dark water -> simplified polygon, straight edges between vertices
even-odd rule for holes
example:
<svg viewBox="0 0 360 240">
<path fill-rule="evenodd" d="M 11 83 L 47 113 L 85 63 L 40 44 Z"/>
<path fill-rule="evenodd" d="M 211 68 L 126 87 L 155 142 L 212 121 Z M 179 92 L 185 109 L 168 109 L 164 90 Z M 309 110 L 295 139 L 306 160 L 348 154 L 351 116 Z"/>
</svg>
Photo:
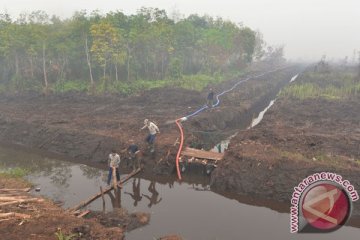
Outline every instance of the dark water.
<svg viewBox="0 0 360 240">
<path fill-rule="evenodd" d="M 271 209 L 284 209 L 283 204 L 275 204 L 246 199 L 231 199 L 210 191 L 206 181 L 202 184 L 179 183 L 173 179 L 152 181 L 141 178 L 135 178 L 125 184 L 121 197 L 121 205 L 130 212 L 139 211 L 152 213 L 149 225 L 126 234 L 126 240 L 132 240 L 151 239 L 169 234 L 180 234 L 187 240 L 200 239 L 274 239 L 279 240 L 286 239 L 359 239 L 360 229 L 352 227 L 344 227 L 334 233 L 319 235 L 295 235 L 289 233 L 289 214 L 276 211 Z M 98 192 L 100 186 L 106 186 L 106 172 L 95 168 L 42 157 L 37 155 L 7 148 L 0 148 L 0 168 L 5 169 L 16 167 L 28 168 L 30 172 L 28 179 L 42 190 L 38 194 L 48 197 L 56 201 L 63 201 L 65 208 L 74 206 L 85 199 Z M 102 200 L 98 199 L 87 207 L 93 210 L 102 210 Z M 106 211 L 113 211 L 109 196 L 105 195 L 106 201 Z M 200 177 L 196 182 L 202 182 Z"/>
</svg>

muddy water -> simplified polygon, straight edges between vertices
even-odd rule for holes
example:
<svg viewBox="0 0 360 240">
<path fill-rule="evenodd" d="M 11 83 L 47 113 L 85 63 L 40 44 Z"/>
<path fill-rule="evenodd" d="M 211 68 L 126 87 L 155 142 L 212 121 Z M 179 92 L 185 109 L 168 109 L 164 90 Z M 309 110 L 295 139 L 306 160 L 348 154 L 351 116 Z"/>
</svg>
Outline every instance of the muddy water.
<svg viewBox="0 0 360 240">
<path fill-rule="evenodd" d="M 325 235 L 290 235 L 289 230 L 289 213 L 282 213 L 287 207 L 278 203 L 270 203 L 262 202 L 251 199 L 234 199 L 225 197 L 210 191 L 206 177 L 195 180 L 203 184 L 178 183 L 173 179 L 160 179 L 151 181 L 141 178 L 131 179 L 124 187 L 121 198 L 121 206 L 131 211 L 140 211 L 152 213 L 149 225 L 126 234 L 126 240 L 133 240 L 150 239 L 168 234 L 180 234 L 186 239 L 311 239 L 337 239 L 341 237 L 347 239 L 358 239 L 360 232 L 359 228 L 344 227 L 337 232 Z M 39 194 L 63 203 L 63 207 L 67 208 L 75 205 L 81 201 L 98 192 L 100 186 L 106 186 L 106 172 L 101 170 L 82 165 L 65 162 L 59 160 L 46 158 L 33 154 L 7 148 L 0 147 L 0 165 L 1 169 L 20 167 L 28 169 L 30 173 L 27 178 L 42 190 L 33 194 Z M 93 210 L 103 210 L 102 202 L 100 198 L 87 207 Z M 106 194 L 105 211 L 113 211 L 110 199 Z M 271 209 L 279 209 L 279 212 Z"/>
<path fill-rule="evenodd" d="M 264 110 L 259 113 L 258 117 L 253 120 L 250 127 L 248 128 L 252 128 L 254 127 L 260 123 L 264 116 L 264 115 L 269 108 L 274 104 L 276 100 L 272 100 L 269 104 Z"/>
</svg>

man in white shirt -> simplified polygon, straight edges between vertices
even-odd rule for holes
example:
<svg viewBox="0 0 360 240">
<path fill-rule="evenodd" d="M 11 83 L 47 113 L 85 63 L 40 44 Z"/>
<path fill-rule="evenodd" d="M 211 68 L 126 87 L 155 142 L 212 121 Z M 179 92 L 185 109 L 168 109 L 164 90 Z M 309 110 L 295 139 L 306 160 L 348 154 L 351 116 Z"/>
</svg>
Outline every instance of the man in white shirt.
<svg viewBox="0 0 360 240">
<path fill-rule="evenodd" d="M 109 155 L 108 162 L 109 168 L 107 184 L 108 184 L 109 186 L 111 181 L 113 168 L 117 169 L 116 170 L 116 176 L 118 183 L 120 180 L 119 166 L 121 161 L 120 157 L 113 148 L 111 152 Z"/>
<path fill-rule="evenodd" d="M 148 142 L 150 149 L 151 152 L 154 152 L 154 147 L 155 138 L 157 133 L 160 133 L 159 128 L 152 122 L 147 119 L 144 120 L 144 126 L 139 130 L 142 130 L 146 128 L 148 128 L 149 132 L 149 134 L 146 138 L 146 142 Z"/>
</svg>

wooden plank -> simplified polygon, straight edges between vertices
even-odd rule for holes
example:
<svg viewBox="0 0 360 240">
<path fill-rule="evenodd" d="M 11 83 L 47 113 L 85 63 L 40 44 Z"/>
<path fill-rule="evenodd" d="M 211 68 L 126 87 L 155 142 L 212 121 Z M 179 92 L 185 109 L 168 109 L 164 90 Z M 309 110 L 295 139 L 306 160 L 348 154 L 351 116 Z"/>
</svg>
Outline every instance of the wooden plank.
<svg viewBox="0 0 360 240">
<path fill-rule="evenodd" d="M 80 213 L 77 217 L 77 218 L 81 218 L 91 212 L 89 211 L 91 210 L 85 210 L 84 212 Z"/>
<path fill-rule="evenodd" d="M 213 160 L 217 161 L 222 159 L 224 155 L 224 153 L 220 153 L 207 151 L 191 148 L 187 147 L 186 149 L 182 151 L 182 155 L 192 157 L 204 159 Z"/>
<path fill-rule="evenodd" d="M 31 198 L 29 199 L 23 199 L 11 201 L 9 201 L 1 203 L 0 204 L 1 208 L 2 206 L 6 206 L 10 205 L 23 203 L 36 202 L 43 202 L 44 200 L 45 199 Z"/>
<path fill-rule="evenodd" d="M 71 212 L 73 212 L 83 207 L 84 207 L 92 202 L 104 194 L 114 189 L 112 185 L 111 187 L 109 187 L 102 192 L 101 191 L 93 196 L 91 197 L 87 200 L 83 202 L 82 202 L 74 207 L 68 210 Z M 119 182 L 118 185 L 119 187 L 124 183 L 137 174 L 142 170 L 140 168 L 136 170 L 127 175 L 124 179 Z"/>
<path fill-rule="evenodd" d="M 116 168 L 114 167 L 112 167 L 112 173 L 113 187 L 115 191 L 116 192 L 118 188 L 117 185 L 118 185 L 117 181 L 116 172 Z"/>
<path fill-rule="evenodd" d="M 1 187 L 0 192 L 27 192 L 31 190 L 31 188 L 16 189 L 12 189 L 2 188 Z"/>
</svg>

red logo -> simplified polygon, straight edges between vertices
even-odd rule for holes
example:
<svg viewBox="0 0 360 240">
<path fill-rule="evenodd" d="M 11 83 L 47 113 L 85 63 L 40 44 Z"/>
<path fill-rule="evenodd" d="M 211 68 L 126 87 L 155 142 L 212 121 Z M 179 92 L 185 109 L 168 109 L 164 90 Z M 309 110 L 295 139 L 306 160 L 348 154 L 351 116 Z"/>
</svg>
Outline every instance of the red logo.
<svg viewBox="0 0 360 240">
<path fill-rule="evenodd" d="M 349 198 L 345 191 L 334 184 L 328 183 L 321 183 L 311 188 L 305 195 L 302 202 L 302 208 L 303 216 L 310 225 L 315 228 L 319 230 L 328 231 L 334 230 L 341 226 L 345 224 L 350 215 L 351 207 Z"/>
</svg>

